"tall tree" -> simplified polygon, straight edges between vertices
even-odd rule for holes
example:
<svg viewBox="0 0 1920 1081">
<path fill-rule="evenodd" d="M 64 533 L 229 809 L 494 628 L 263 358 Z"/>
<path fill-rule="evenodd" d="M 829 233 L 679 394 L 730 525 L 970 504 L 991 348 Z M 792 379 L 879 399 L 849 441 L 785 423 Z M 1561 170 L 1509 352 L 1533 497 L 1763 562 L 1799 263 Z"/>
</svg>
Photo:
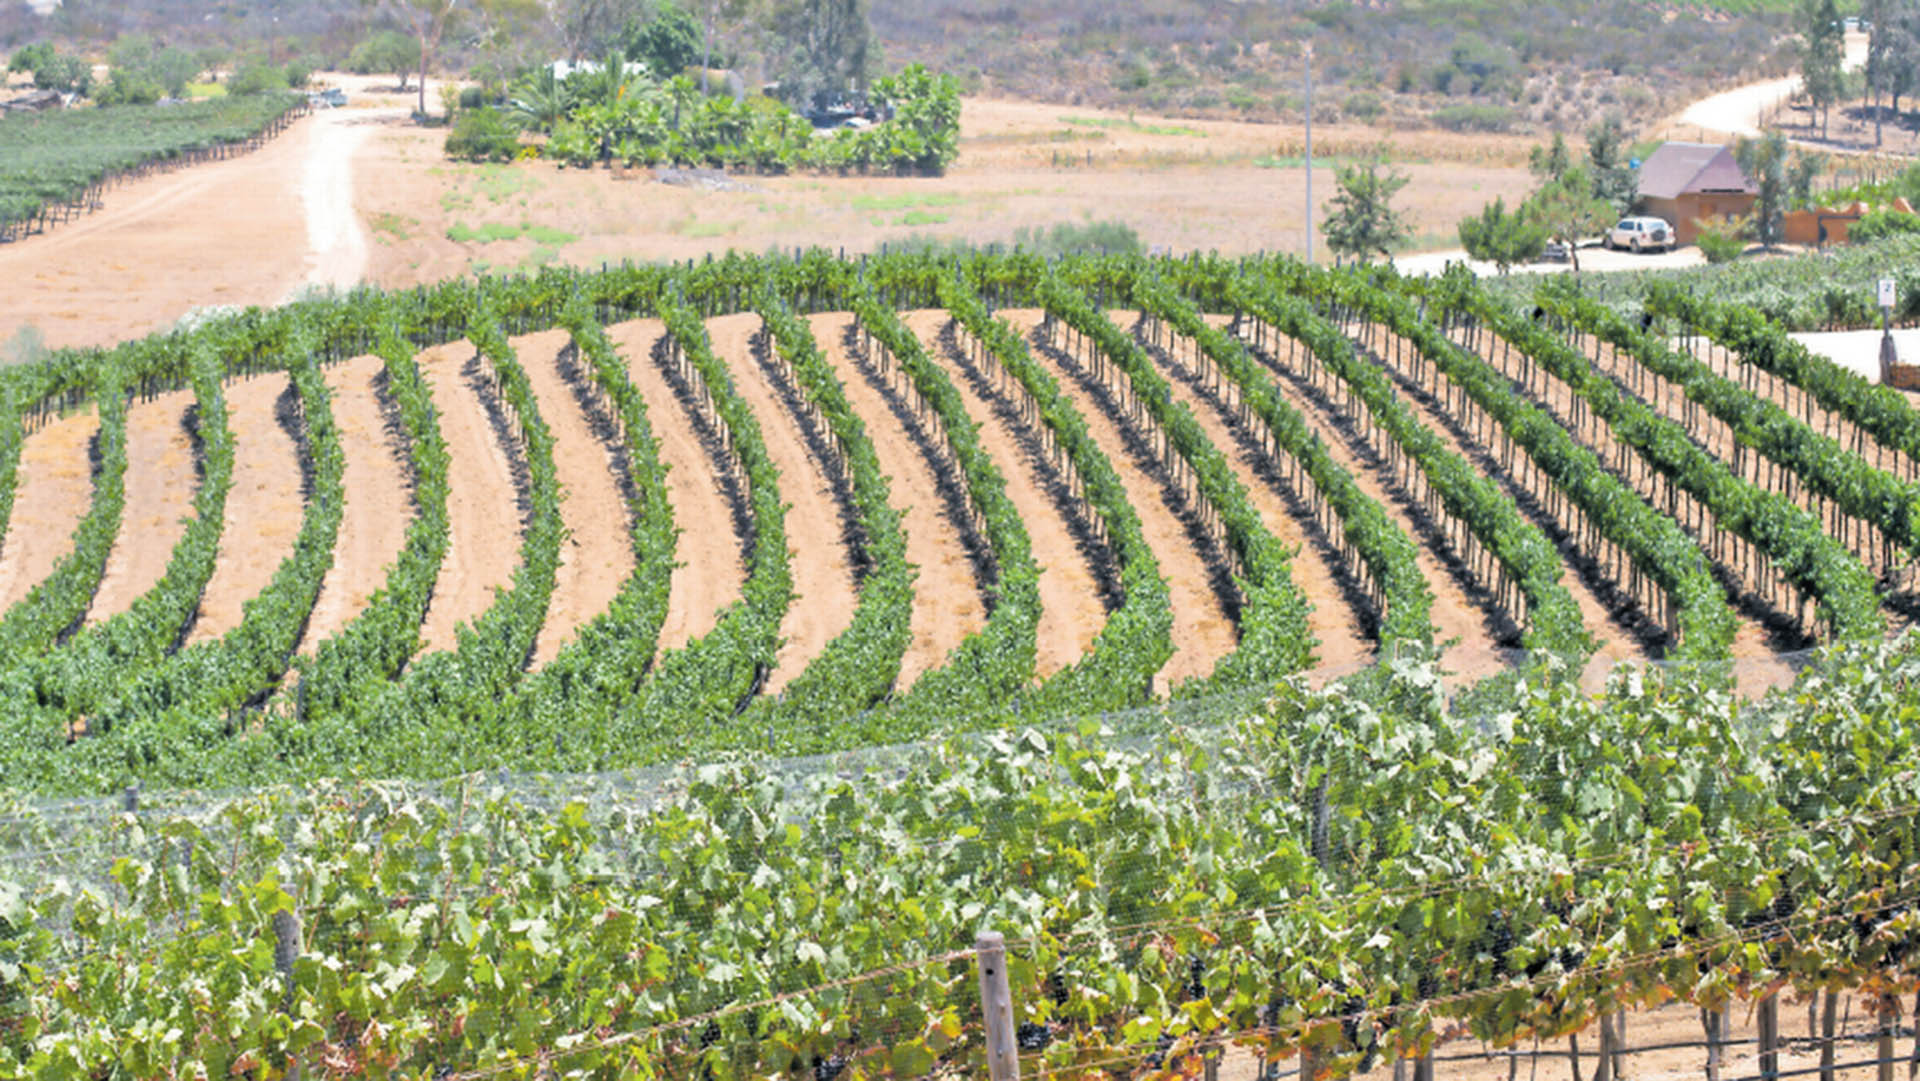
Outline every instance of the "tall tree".
<svg viewBox="0 0 1920 1081">
<path fill-rule="evenodd" d="M 1546 240 L 1546 229 L 1520 207 L 1509 213 L 1502 198 L 1497 198 L 1479 214 L 1463 219 L 1458 226 L 1458 234 L 1464 248 L 1471 258 L 1494 263 L 1501 275 L 1505 276 L 1513 265 L 1530 262 L 1541 254 Z"/>
<path fill-rule="evenodd" d="M 362 0 L 364 4 L 380 14 L 398 19 L 408 27 L 418 46 L 418 99 L 416 113 L 423 118 L 426 114 L 426 80 L 432 57 L 448 27 L 460 10 L 463 0 Z"/>
<path fill-rule="evenodd" d="M 870 25 L 867 0 L 780 0 L 772 16 L 774 68 L 784 99 L 801 110 L 817 108 L 849 92 L 864 93 L 879 64 L 879 46 Z"/>
<path fill-rule="evenodd" d="M 1572 271 L 1579 273 L 1578 245 L 1583 241 L 1605 230 L 1618 214 L 1614 205 L 1607 199 L 1595 194 L 1596 182 L 1585 167 L 1574 167 L 1556 181 L 1548 183 L 1532 195 L 1523 210 L 1544 229 L 1548 238 L 1567 245 Z"/>
<path fill-rule="evenodd" d="M 1402 215 L 1391 207 L 1391 200 L 1409 181 L 1410 177 L 1388 170 L 1384 174 L 1376 163 L 1340 167 L 1336 175 L 1336 194 L 1331 201 L 1332 211 L 1322 223 L 1322 233 L 1329 247 L 1342 259 L 1349 256 L 1365 261 L 1375 254 L 1389 255 L 1395 246 L 1412 234 L 1411 227 Z"/>
<path fill-rule="evenodd" d="M 1637 177 L 1626 160 L 1627 132 L 1619 117 L 1610 113 L 1588 130 L 1588 167 L 1585 171 L 1591 186 L 1590 195 L 1608 202 L 1614 214 L 1623 214 L 1631 208 L 1637 197 Z"/>
<path fill-rule="evenodd" d="M 1776 131 L 1757 138 L 1742 138 L 1736 146 L 1735 155 L 1742 170 L 1755 185 L 1757 193 L 1753 214 L 1756 238 L 1768 249 L 1772 249 L 1780 240 L 1782 233 L 1782 217 L 1788 192 L 1787 167 L 1788 152 L 1785 137 Z"/>
<path fill-rule="evenodd" d="M 1822 138 L 1826 137 L 1830 106 L 1839 99 L 1843 91 L 1844 30 L 1836 0 L 1803 0 L 1800 14 L 1802 38 L 1801 59 L 1803 86 L 1813 107 L 1820 113 Z"/>
<path fill-rule="evenodd" d="M 1545 147 L 1536 146 L 1529 151 L 1529 169 L 1544 182 L 1558 181 L 1572 166 L 1571 152 L 1563 134 L 1556 132 L 1551 144 Z"/>
</svg>

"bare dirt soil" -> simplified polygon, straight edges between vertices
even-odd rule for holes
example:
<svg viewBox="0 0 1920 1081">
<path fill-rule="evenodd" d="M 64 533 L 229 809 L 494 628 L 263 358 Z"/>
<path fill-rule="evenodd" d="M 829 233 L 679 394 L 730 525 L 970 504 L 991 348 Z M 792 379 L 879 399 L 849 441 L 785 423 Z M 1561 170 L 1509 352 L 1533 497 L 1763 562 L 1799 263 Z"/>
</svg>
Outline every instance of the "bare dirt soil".
<svg viewBox="0 0 1920 1081">
<path fill-rule="evenodd" d="M 1040 571 L 1038 588 L 1041 610 L 1036 629 L 1036 676 L 1042 680 L 1080 660 L 1106 621 L 1105 591 L 1095 561 L 1111 564 L 1111 556 L 1103 548 L 1094 553 L 1090 539 L 1085 545 L 1054 497 L 1051 468 L 1010 399 L 996 392 L 994 384 L 952 347 L 950 315 L 940 310 L 902 312 L 902 320 L 916 335 L 929 357 L 942 363 L 979 429 L 981 443 L 1004 477 L 1006 492 L 1030 535 L 1032 556 Z"/>
<path fill-rule="evenodd" d="M 194 398 L 183 390 L 131 405 L 128 412 L 128 460 L 121 528 L 106 563 L 102 579 L 86 618 L 88 624 L 98 623 L 128 609 L 136 599 L 158 583 L 192 513 L 193 498 L 199 482 L 195 472 L 194 449 L 185 424 Z"/>
<path fill-rule="evenodd" d="M 1574 1074 L 1569 1040 L 1524 1041 L 1510 1050 L 1519 1060 L 1510 1064 L 1509 1050 L 1489 1047 L 1467 1038 L 1443 1042 L 1434 1049 L 1434 1081 L 1588 1081 L 1598 1065 L 1599 1027 L 1597 1020 L 1579 1033 L 1579 1072 Z M 1707 1051 L 1699 1009 L 1677 1001 L 1627 1011 L 1619 1077 L 1626 1081 L 1698 1081 L 1706 1075 Z M 1840 996 L 1836 1013 L 1836 1066 L 1875 1059 L 1873 1039 L 1878 1021 L 1867 998 L 1848 992 Z M 1805 1001 L 1788 991 L 1779 1006 L 1780 1072 L 1811 1071 L 1820 1064 L 1820 1043 L 1811 1038 Z M 1721 1078 L 1750 1078 L 1760 1075 L 1755 1012 L 1750 1003 L 1736 1002 L 1728 1013 L 1720 1066 Z M 1258 1060 L 1251 1050 L 1232 1048 L 1220 1066 L 1221 1081 L 1256 1081 Z M 1412 1074 L 1409 1064 L 1404 1075 L 1391 1066 L 1353 1075 L 1356 1081 L 1387 1081 Z M 1877 1066 L 1837 1068 L 1836 1075 L 1849 1081 L 1864 1081 L 1877 1076 Z M 1896 1039 L 1896 1054 L 1904 1056 L 1914 1050 L 1909 1018 Z M 1279 1066 L 1284 1072 L 1298 1064 L 1290 1059 Z M 1905 1067 L 1895 1064 L 1896 1076 L 1905 1076 Z"/>
<path fill-rule="evenodd" d="M 1228 458 L 1267 530 L 1292 549 L 1291 578 L 1312 606 L 1307 622 L 1317 642 L 1315 674 L 1321 678 L 1362 668 L 1374 657 L 1374 640 L 1361 629 L 1361 621 L 1371 615 L 1356 609 L 1347 592 L 1348 581 L 1337 567 L 1317 528 L 1309 535 L 1310 513 L 1303 502 L 1296 506 L 1266 452 L 1261 449 L 1252 432 L 1221 399 L 1208 392 L 1197 363 L 1197 345 L 1187 338 L 1177 338 L 1172 349 L 1159 349 L 1140 336 L 1134 321 L 1124 313 L 1114 312 L 1115 323 L 1133 331 L 1168 378 L 1174 400 L 1186 406 L 1212 442 Z"/>
<path fill-rule="evenodd" d="M 306 142 L 314 122 L 309 118 L 251 154 L 154 176 L 107 192 L 105 209 L 0 249 L 0 341 L 27 324 L 39 328 L 49 346 L 104 345 L 169 327 L 190 310 L 204 306 L 277 304 L 302 278 L 307 235 L 297 182 L 306 161 Z"/>
<path fill-rule="evenodd" d="M 1296 126 L 1220 121 L 1174 121 L 1075 107 L 970 99 L 963 105 L 961 158 L 940 178 L 740 176 L 723 191 L 659 183 L 648 170 L 563 169 L 546 162 L 475 166 L 444 161 L 441 131 L 398 126 L 380 129 L 360 150 L 360 207 L 371 229 L 371 280 L 385 286 L 406 286 L 471 272 L 525 269 L 551 261 L 586 267 L 623 259 L 683 259 L 733 249 L 810 246 L 861 252 L 919 237 L 1008 244 L 1022 227 L 1043 229 L 1060 222 L 1119 220 L 1133 227 L 1148 245 L 1181 249 L 1304 251 L 1305 175 Z M 1514 202 L 1534 186 L 1524 160 L 1533 140 L 1512 136 L 1438 136 L 1341 125 L 1315 131 L 1314 203 L 1319 207 L 1335 192 L 1335 166 L 1375 155 L 1383 146 L 1413 182 L 1396 199 L 1427 244 L 1453 245 L 1456 222 L 1497 195 Z M 488 227 L 515 235 L 487 241 L 474 234 Z"/>
<path fill-rule="evenodd" d="M 901 388 L 909 390 L 896 369 L 891 380 L 846 347 L 846 332 L 856 324 L 849 314 L 822 314 L 808 319 L 815 337 L 838 376 L 875 449 L 882 470 L 890 479 L 890 504 L 901 513 L 909 563 L 917 568 L 909 626 L 912 637 L 902 661 L 895 692 L 906 692 L 923 672 L 939 666 L 953 649 L 985 623 L 986 612 L 973 559 L 942 496 L 940 472 L 948 472 L 950 463 L 930 461 L 926 453 L 938 443 L 931 430 L 939 423 L 931 413 L 915 414 Z M 927 441 L 917 443 L 915 432 Z"/>
<path fill-rule="evenodd" d="M 327 367 L 324 378 L 332 391 L 332 411 L 340 431 L 345 460 L 343 476 L 345 497 L 333 563 L 324 580 L 298 651 L 309 655 L 362 611 L 373 594 L 384 585 L 389 565 L 399 556 L 414 513 L 411 484 L 403 447 L 388 424 L 384 398 L 376 388 L 385 366 L 378 356 L 361 356 Z"/>
<path fill-rule="evenodd" d="M 294 397 L 290 378 L 282 372 L 229 381 L 225 389 L 235 453 L 233 475 L 217 559 L 186 642 L 190 644 L 219 637 L 240 624 L 245 604 L 265 588 L 283 560 L 292 552 L 304 511 L 302 451 L 295 441 Z"/>
<path fill-rule="evenodd" d="M 1379 457 L 1359 431 L 1327 397 L 1298 375 L 1314 362 L 1308 350 L 1292 339 L 1281 337 L 1271 352 L 1255 353 L 1267 362 L 1276 384 L 1329 449 L 1330 456 L 1353 475 L 1358 488 L 1381 505 L 1389 517 L 1417 543 L 1416 563 L 1433 596 L 1429 615 L 1444 669 L 1457 680 L 1468 681 L 1500 671 L 1507 666 L 1509 653 L 1498 645 L 1498 637 L 1513 630 L 1507 614 L 1491 609 L 1471 581 L 1458 554 L 1453 551 L 1422 505 L 1412 499 L 1388 462 Z"/>
<path fill-rule="evenodd" d="M 423 647 L 430 651 L 450 649 L 457 644 L 456 627 L 479 616 L 492 604 L 495 589 L 508 586 L 517 565 L 522 529 L 518 468 L 501 440 L 501 428 L 492 422 L 475 386 L 484 361 L 476 362 L 472 344 L 463 341 L 427 349 L 416 360 L 431 391 L 449 453 L 449 545 L 421 631 Z"/>
<path fill-rule="evenodd" d="M 686 407 L 675 396 L 651 354 L 666 332 L 659 320 L 640 320 L 607 327 L 608 337 L 627 363 L 630 379 L 646 403 L 649 423 L 660 445 L 658 453 L 667 470 L 667 493 L 678 533 L 667 608 L 659 638 L 660 651 L 676 648 L 712 629 L 721 610 L 740 598 L 745 569 L 735 537 L 734 511 L 717 480 L 708 448 L 697 434 Z"/>
<path fill-rule="evenodd" d="M 795 597 L 780 625 L 781 642 L 765 690 L 777 694 L 850 623 L 857 600 L 849 550 L 845 542 L 846 520 L 819 459 L 809 447 L 806 435 L 757 356 L 753 339 L 762 328 L 758 315 L 746 313 L 709 320 L 708 327 L 714 354 L 729 366 L 736 388 L 756 414 L 770 458 L 780 473 L 780 497 L 789 507 L 785 523 Z"/>
<path fill-rule="evenodd" d="M 625 495 L 617 482 L 612 430 L 595 431 L 576 388 L 591 387 L 591 376 L 581 370 L 579 361 L 570 362 L 563 373 L 558 356 L 570 339 L 566 331 L 558 330 L 512 339 L 516 353 L 534 389 L 540 414 L 553 435 L 556 472 L 562 489 L 561 514 L 568 536 L 563 542 L 555 589 L 536 644 L 535 665 L 547 663 L 575 636 L 579 627 L 605 611 L 632 573 L 635 559 L 631 536 L 631 516 Z"/>
<path fill-rule="evenodd" d="M 1050 367 L 1059 385 L 1087 421 L 1090 434 L 1117 473 L 1142 526 L 1143 533 L 1168 584 L 1174 653 L 1155 678 L 1155 691 L 1162 694 L 1190 678 L 1204 677 L 1237 646 L 1237 629 L 1220 593 L 1228 570 L 1223 555 L 1209 538 L 1203 548 L 1188 526 L 1194 509 L 1166 483 L 1167 477 L 1149 443 L 1157 442 L 1156 430 L 1115 419 L 1125 411 L 1090 371 L 1063 350 L 1043 346 L 1034 332 L 1044 313 L 1031 309 L 1011 309 L 996 313 L 1027 339 L 1032 356 Z"/>
<path fill-rule="evenodd" d="M 22 599 L 53 570 L 59 560 L 72 550 L 72 533 L 87 512 L 93 488 L 90 448 L 99 427 L 97 415 L 90 405 L 83 411 L 55 420 L 27 436 L 23 444 L 16 480 L 15 503 L 0 551 L 0 604 L 8 608 Z"/>
</svg>

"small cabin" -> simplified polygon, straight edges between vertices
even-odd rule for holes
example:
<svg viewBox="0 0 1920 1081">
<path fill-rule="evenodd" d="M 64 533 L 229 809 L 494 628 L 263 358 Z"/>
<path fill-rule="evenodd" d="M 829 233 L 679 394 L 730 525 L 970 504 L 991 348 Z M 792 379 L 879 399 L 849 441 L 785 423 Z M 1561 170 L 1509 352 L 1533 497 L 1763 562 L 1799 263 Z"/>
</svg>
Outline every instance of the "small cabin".
<svg viewBox="0 0 1920 1081">
<path fill-rule="evenodd" d="M 1637 205 L 1641 214 L 1661 217 L 1674 224 L 1679 244 L 1691 244 L 1699 234 L 1701 220 L 1743 217 L 1752 211 L 1759 190 L 1740 167 L 1729 146 L 1686 142 L 1666 142 L 1641 164 L 1638 171 Z"/>
</svg>

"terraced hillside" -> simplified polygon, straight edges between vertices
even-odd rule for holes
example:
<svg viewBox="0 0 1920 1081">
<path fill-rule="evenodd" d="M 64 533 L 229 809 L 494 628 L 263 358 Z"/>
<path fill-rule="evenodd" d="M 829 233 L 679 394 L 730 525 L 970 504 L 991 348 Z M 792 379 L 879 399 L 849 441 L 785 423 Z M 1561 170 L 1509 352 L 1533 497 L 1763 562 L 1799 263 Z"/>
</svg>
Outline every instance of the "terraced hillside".
<svg viewBox="0 0 1920 1081">
<path fill-rule="evenodd" d="M 143 784 L 226 784 L 340 772 L 439 776 L 487 766 L 588 771 L 744 750 L 792 755 L 1167 702 L 1228 710 L 1289 674 L 1346 675 L 1384 656 L 1428 654 L 1493 696 L 1518 665 L 1551 663 L 1592 682 L 1614 661 L 1679 661 L 1762 683 L 1790 678 L 1792 654 L 1825 640 L 1877 639 L 1916 609 L 1908 559 L 1920 542 L 1920 418 L 1899 393 L 1860 384 L 1749 313 L 1659 292 L 1631 324 L 1557 283 L 1516 312 L 1464 278 L 1412 281 L 1270 261 L 891 257 L 848 264 L 819 254 L 468 283 L 300 305 L 6 372 L 1 457 L 0 777 L 18 790 L 86 792 Z"/>
</svg>

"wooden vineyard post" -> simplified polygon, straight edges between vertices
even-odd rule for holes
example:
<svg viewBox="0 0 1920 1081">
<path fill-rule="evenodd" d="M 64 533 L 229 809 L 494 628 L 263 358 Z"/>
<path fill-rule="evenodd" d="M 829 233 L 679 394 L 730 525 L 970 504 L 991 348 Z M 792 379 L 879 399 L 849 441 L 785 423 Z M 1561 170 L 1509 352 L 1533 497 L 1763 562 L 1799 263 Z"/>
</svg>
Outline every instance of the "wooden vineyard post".
<svg viewBox="0 0 1920 1081">
<path fill-rule="evenodd" d="M 1779 1075 L 1779 1053 L 1778 997 L 1776 993 L 1767 995 L 1758 1005 L 1758 1038 L 1760 1075 L 1770 1081 Z"/>
<path fill-rule="evenodd" d="M 290 910 L 282 909 L 272 914 L 272 926 L 275 936 L 274 963 L 283 980 L 285 988 L 283 1009 L 291 1010 L 295 984 L 293 965 L 304 950 L 301 926 L 297 918 Z M 302 1070 L 297 1059 L 289 1065 L 287 1076 L 290 1081 L 300 1081 Z"/>
<path fill-rule="evenodd" d="M 1881 995 L 1879 1006 L 1879 1022 L 1877 1028 L 1876 1051 L 1878 1081 L 1893 1081 L 1894 1075 L 1895 1037 L 1899 1008 L 1897 1000 L 1891 995 Z"/>
<path fill-rule="evenodd" d="M 983 932 L 975 938 L 990 1081 L 1018 1081 L 1019 1073 L 1010 988 L 1005 958 L 1004 936 L 998 932 Z"/>
</svg>

